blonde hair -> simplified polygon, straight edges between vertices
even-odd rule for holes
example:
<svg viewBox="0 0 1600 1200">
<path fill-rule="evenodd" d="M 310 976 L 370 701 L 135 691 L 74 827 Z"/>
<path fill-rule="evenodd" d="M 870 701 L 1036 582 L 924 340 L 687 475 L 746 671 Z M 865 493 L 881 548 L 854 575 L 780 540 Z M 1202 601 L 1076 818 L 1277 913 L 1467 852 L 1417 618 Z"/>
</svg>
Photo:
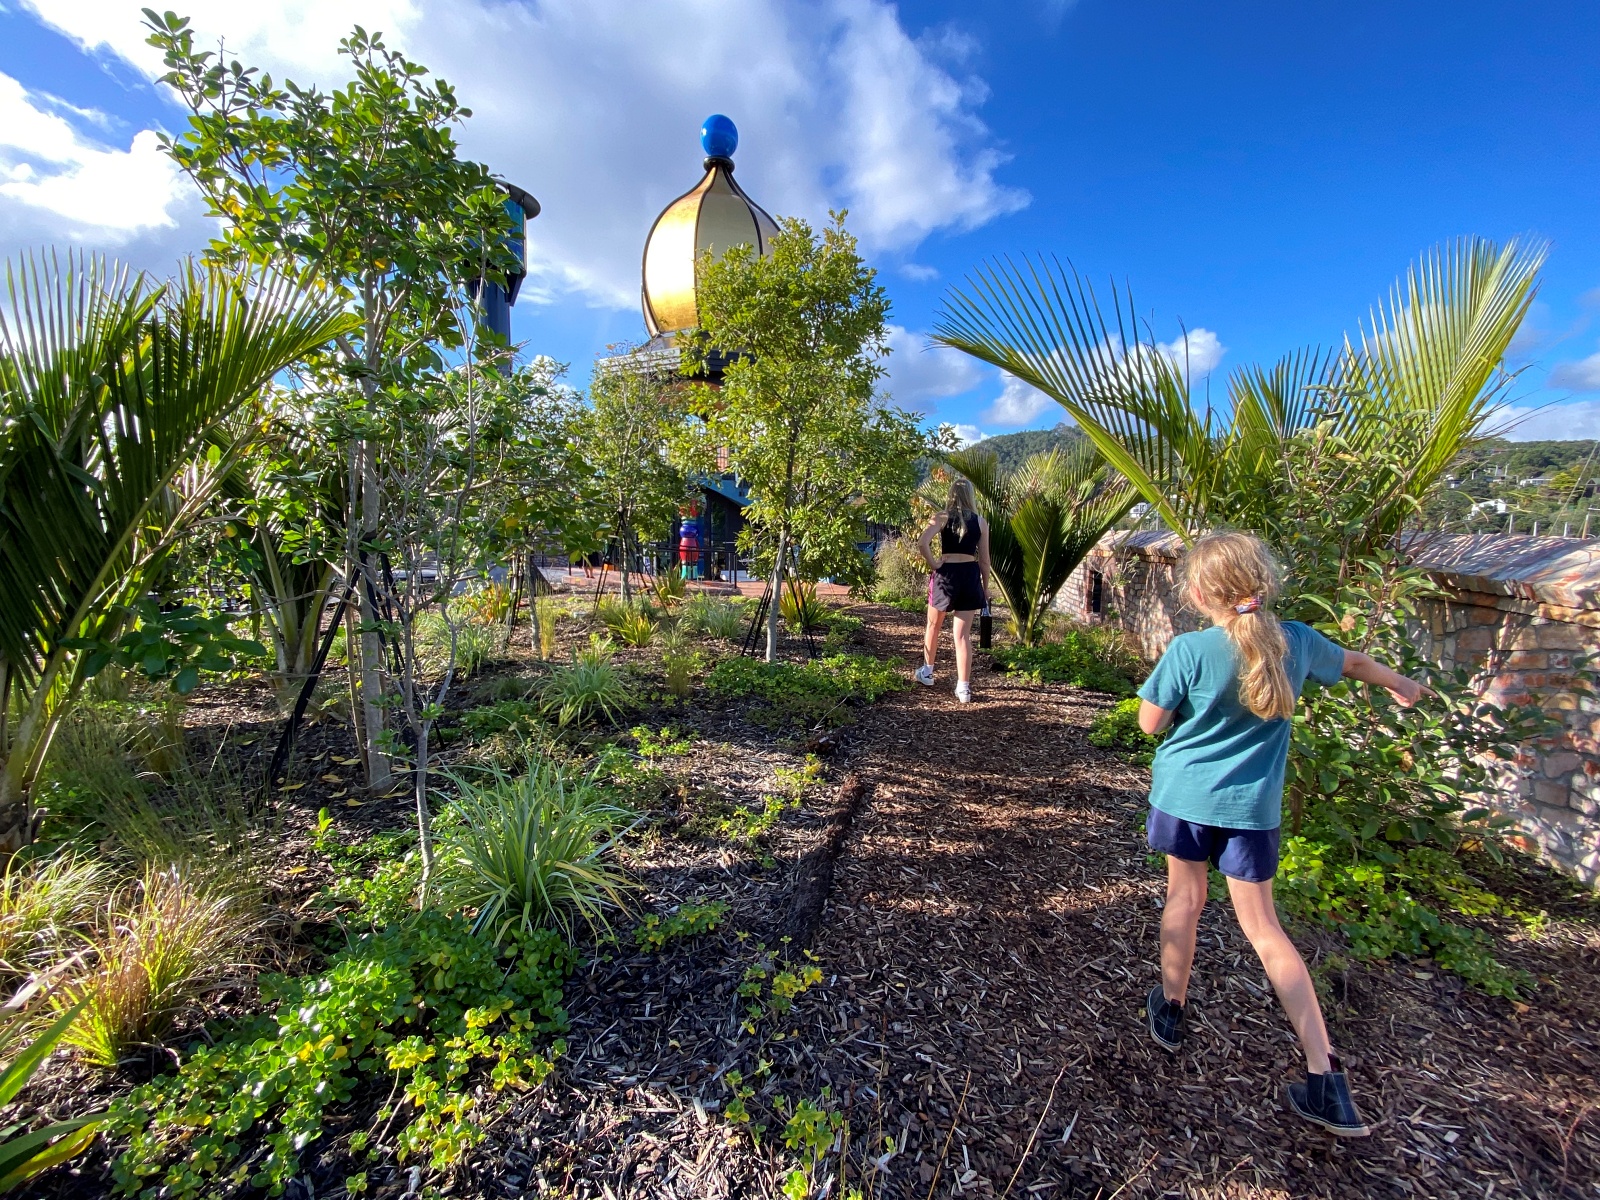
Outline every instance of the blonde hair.
<svg viewBox="0 0 1600 1200">
<path fill-rule="evenodd" d="M 1243 532 L 1216 532 L 1201 537 L 1190 550 L 1184 563 L 1184 579 L 1209 613 L 1217 615 L 1240 656 L 1239 695 L 1246 708 L 1264 720 L 1290 717 L 1297 702 L 1284 665 L 1288 647 L 1279 620 L 1270 610 L 1282 584 L 1282 568 L 1261 539 Z"/>
<path fill-rule="evenodd" d="M 968 520 L 976 516 L 976 501 L 973 486 L 967 478 L 957 476 L 951 480 L 948 493 L 946 509 L 946 525 L 955 525 L 959 537 L 965 538 L 969 530 Z"/>
</svg>

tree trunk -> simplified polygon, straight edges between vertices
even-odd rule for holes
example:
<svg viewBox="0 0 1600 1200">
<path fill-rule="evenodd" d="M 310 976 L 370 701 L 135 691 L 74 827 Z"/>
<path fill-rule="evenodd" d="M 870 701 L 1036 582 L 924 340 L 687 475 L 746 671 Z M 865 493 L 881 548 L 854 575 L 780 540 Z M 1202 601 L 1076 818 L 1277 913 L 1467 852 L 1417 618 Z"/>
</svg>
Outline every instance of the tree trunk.
<svg viewBox="0 0 1600 1200">
<path fill-rule="evenodd" d="M 521 601 L 526 573 L 521 556 L 513 554 L 511 558 L 511 565 L 508 577 L 508 606 L 503 630 L 499 640 L 499 649 L 502 654 L 508 650 L 512 641 L 518 608 Z M 533 619 L 537 625 L 537 614 Z"/>
<path fill-rule="evenodd" d="M 619 536 L 619 563 L 621 571 L 621 598 L 625 605 L 631 603 L 632 596 L 631 575 L 631 558 L 630 554 L 631 540 L 625 529 Z"/>
<path fill-rule="evenodd" d="M 776 556 L 770 583 L 771 602 L 767 616 L 767 632 L 765 661 L 772 664 L 778 660 L 779 625 L 781 604 L 781 589 L 785 571 L 785 564 L 788 548 L 788 536 L 786 531 L 780 531 Z"/>
<path fill-rule="evenodd" d="M 419 839 L 419 855 L 421 870 L 419 889 L 419 908 L 426 909 L 433 874 L 434 852 L 431 834 L 431 816 L 428 805 L 428 771 L 431 722 L 423 721 L 417 727 L 416 761 L 414 790 Z"/>
<path fill-rule="evenodd" d="M 391 763 L 383 747 L 384 715 L 380 702 L 383 690 L 382 671 L 383 640 L 375 626 L 379 618 L 375 603 L 377 588 L 376 563 L 363 551 L 357 556 L 362 583 L 359 592 L 362 632 L 360 636 L 360 677 L 369 788 L 375 792 L 386 792 L 394 785 Z M 370 441 L 363 441 L 359 451 L 361 459 L 361 526 L 363 542 L 369 541 L 377 534 L 380 514 L 380 496 L 373 448 Z"/>
</svg>

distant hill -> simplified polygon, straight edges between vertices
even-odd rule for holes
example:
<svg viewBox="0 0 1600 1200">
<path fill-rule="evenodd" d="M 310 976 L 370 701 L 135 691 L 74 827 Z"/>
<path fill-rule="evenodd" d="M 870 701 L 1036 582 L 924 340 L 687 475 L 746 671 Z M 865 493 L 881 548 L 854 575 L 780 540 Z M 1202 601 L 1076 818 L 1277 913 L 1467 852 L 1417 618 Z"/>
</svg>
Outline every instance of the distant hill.
<svg viewBox="0 0 1600 1200">
<path fill-rule="evenodd" d="M 1046 452 L 1056 447 L 1068 447 L 1083 439 L 1083 434 L 1075 426 L 1062 423 L 1050 430 L 1031 430 L 985 438 L 978 445 L 998 455 L 1002 469 L 1009 471 L 1018 467 L 1032 454 Z"/>
</svg>

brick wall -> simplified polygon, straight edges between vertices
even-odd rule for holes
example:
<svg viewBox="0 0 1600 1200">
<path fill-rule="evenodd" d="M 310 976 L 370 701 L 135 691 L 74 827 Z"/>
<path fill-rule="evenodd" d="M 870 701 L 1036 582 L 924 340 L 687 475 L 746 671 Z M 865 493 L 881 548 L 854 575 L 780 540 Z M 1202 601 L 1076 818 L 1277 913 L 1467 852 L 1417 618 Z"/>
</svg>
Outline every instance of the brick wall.
<svg viewBox="0 0 1600 1200">
<path fill-rule="evenodd" d="M 1477 671 L 1483 696 L 1499 703 L 1537 699 L 1563 715 L 1565 731 L 1551 742 L 1525 746 L 1516 763 L 1506 765 L 1491 803 L 1517 820 L 1519 844 L 1589 883 L 1600 883 L 1600 702 L 1573 692 L 1574 662 L 1587 656 L 1600 665 L 1600 542 L 1507 535 L 1477 535 L 1419 540 L 1408 547 L 1412 561 L 1430 571 L 1448 592 L 1448 600 L 1427 605 L 1417 635 L 1424 655 L 1444 668 L 1468 667 Z M 1114 620 L 1134 636 L 1146 657 L 1154 661 L 1175 634 L 1200 627 L 1204 621 L 1180 603 L 1177 570 L 1183 543 L 1172 533 L 1109 534 L 1084 561 L 1057 597 L 1056 608 L 1082 620 Z"/>
</svg>

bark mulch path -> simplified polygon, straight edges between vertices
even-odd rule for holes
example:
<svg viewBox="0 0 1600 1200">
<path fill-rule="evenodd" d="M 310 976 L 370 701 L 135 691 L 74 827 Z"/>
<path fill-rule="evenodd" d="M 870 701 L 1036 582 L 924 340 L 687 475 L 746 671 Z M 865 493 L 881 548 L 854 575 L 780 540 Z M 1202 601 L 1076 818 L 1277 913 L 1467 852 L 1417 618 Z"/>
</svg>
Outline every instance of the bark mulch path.
<svg viewBox="0 0 1600 1200">
<path fill-rule="evenodd" d="M 1374 1134 L 1364 1141 L 1337 1141 L 1288 1114 L 1282 1088 L 1304 1068 L 1289 1027 L 1226 904 L 1209 906 L 1202 924 L 1189 1045 L 1170 1057 L 1145 1035 L 1141 1007 L 1155 974 L 1163 874 L 1149 863 L 1138 827 L 1148 775 L 1085 741 L 1090 723 L 1111 700 L 980 672 L 972 706 L 956 706 L 945 669 L 938 689 L 914 689 L 877 706 L 864 718 L 863 749 L 852 765 L 869 799 L 843 849 L 815 952 L 846 994 L 835 999 L 851 1029 L 831 1042 L 819 1069 L 853 1094 L 856 1138 L 871 1132 L 870 1160 L 895 1145 L 876 1180 L 884 1195 L 1141 1196 L 1592 1196 L 1600 1194 L 1600 1007 L 1593 986 L 1600 945 L 1592 919 L 1554 922 L 1537 943 L 1504 944 L 1507 959 L 1543 978 L 1530 1007 L 1486 997 L 1421 964 L 1328 965 L 1336 942 L 1313 931 L 1295 932 L 1336 999 L 1327 1016 Z M 913 655 L 918 622 L 885 611 L 873 622 L 904 655 Z"/>
</svg>

